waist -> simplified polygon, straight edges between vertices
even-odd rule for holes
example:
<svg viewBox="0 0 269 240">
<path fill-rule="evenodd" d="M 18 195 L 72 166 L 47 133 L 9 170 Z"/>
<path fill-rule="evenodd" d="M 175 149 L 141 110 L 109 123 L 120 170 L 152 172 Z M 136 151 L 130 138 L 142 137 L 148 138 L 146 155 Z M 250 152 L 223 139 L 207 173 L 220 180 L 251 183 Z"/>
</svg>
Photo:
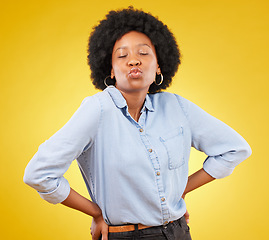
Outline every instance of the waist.
<svg viewBox="0 0 269 240">
<path fill-rule="evenodd" d="M 149 228 L 158 228 L 160 227 L 165 228 L 172 223 L 176 221 L 180 221 L 181 218 L 184 218 L 184 216 L 179 219 L 174 221 L 170 221 L 169 223 L 163 225 L 157 226 L 148 226 L 141 224 L 131 224 L 121 225 L 113 226 L 109 226 L 109 232 L 112 233 L 125 232 L 129 232 L 137 230 L 141 230 Z"/>
</svg>

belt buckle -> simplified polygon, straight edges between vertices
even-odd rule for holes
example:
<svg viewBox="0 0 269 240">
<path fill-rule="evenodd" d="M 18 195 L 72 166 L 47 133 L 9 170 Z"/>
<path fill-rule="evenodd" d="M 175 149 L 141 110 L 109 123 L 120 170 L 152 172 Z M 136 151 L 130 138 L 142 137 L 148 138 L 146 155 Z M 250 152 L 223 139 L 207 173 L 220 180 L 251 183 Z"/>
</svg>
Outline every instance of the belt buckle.
<svg viewBox="0 0 269 240">
<path fill-rule="evenodd" d="M 163 227 L 165 230 L 170 222 L 166 221 L 167 222 L 164 222 Z"/>
</svg>

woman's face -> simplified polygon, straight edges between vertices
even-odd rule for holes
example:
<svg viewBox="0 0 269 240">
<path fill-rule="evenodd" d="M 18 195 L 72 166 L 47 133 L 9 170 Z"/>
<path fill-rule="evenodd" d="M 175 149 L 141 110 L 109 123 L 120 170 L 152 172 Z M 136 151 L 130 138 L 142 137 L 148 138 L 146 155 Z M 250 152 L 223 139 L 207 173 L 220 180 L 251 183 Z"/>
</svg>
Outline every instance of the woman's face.
<svg viewBox="0 0 269 240">
<path fill-rule="evenodd" d="M 150 86 L 155 79 L 156 73 L 160 74 L 161 72 L 157 62 L 157 59 L 155 49 L 151 41 L 145 34 L 136 31 L 132 31 L 125 34 L 118 40 L 115 43 L 112 54 L 112 63 L 111 78 L 115 77 L 116 81 L 116 88 L 124 92 L 146 91 L 147 93 Z"/>
</svg>

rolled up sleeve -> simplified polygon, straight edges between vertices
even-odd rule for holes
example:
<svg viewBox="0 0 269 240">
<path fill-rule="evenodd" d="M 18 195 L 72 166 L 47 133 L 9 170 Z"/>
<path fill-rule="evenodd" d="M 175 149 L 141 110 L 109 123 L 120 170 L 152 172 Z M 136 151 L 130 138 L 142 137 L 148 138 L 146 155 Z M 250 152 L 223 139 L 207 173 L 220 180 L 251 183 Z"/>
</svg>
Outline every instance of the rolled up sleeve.
<svg viewBox="0 0 269 240">
<path fill-rule="evenodd" d="M 101 107 L 97 97 L 93 96 L 84 99 L 81 105 L 68 122 L 57 132 L 50 138 L 40 145 L 38 150 L 25 169 L 24 178 L 24 182 L 38 191 L 42 199 L 54 204 L 64 201 L 69 196 L 70 188 L 68 181 L 63 176 L 72 162 L 74 160 L 84 151 L 90 147 L 94 140 L 98 127 L 101 111 Z"/>
<path fill-rule="evenodd" d="M 236 166 L 251 155 L 251 149 L 249 145 L 242 136 L 240 136 L 237 132 L 227 125 L 209 114 L 193 103 L 185 99 L 180 97 L 179 100 L 183 106 L 185 112 L 190 126 L 192 138 L 192 146 L 198 150 L 203 152 L 208 156 L 204 162 L 203 167 L 206 172 L 215 178 L 222 178 L 231 174 Z"/>
</svg>

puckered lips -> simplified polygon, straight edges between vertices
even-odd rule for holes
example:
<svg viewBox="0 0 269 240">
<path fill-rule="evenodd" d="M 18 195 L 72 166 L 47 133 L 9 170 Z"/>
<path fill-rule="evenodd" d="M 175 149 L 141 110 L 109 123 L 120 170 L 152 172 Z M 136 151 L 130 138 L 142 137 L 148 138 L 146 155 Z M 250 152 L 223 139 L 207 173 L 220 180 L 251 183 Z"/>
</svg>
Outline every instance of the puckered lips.
<svg viewBox="0 0 269 240">
<path fill-rule="evenodd" d="M 136 79 L 141 77 L 142 73 L 142 70 L 141 69 L 137 67 L 133 67 L 133 69 L 132 67 L 128 74 L 130 78 Z"/>
</svg>

